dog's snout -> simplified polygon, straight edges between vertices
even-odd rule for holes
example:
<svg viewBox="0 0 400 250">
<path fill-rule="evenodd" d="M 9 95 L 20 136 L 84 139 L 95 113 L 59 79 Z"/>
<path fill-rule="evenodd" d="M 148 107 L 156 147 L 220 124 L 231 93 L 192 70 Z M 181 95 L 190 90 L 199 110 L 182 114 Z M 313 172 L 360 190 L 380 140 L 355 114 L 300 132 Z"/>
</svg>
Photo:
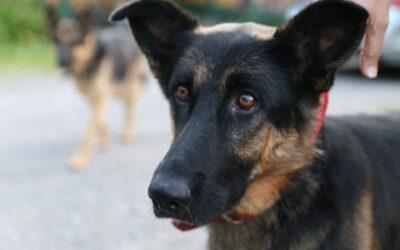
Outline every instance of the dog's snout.
<svg viewBox="0 0 400 250">
<path fill-rule="evenodd" d="M 185 181 L 179 179 L 165 178 L 155 178 L 152 182 L 150 186 L 148 191 L 149 195 L 157 209 L 170 214 L 177 215 L 184 213 L 190 202 L 191 198 L 191 194 L 189 186 Z"/>
<path fill-rule="evenodd" d="M 70 66 L 71 62 L 70 56 L 69 58 L 67 55 L 59 55 L 58 62 L 59 66 L 62 67 L 66 67 Z"/>
<path fill-rule="evenodd" d="M 58 49 L 58 62 L 59 66 L 64 67 L 69 67 L 71 65 L 72 61 L 72 59 L 69 53 L 69 51 L 68 47 L 64 46 L 60 46 Z"/>
</svg>

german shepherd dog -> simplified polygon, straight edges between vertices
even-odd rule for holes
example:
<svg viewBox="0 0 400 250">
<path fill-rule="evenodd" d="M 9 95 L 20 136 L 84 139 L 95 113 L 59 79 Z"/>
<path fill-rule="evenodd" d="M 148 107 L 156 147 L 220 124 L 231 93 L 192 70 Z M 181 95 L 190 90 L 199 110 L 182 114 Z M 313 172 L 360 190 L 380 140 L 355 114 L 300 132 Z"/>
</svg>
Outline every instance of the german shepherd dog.
<svg viewBox="0 0 400 250">
<path fill-rule="evenodd" d="M 133 127 L 134 123 L 133 112 L 133 107 L 142 88 L 144 58 L 141 54 L 139 49 L 132 39 L 123 28 L 109 28 L 96 32 L 92 25 L 92 12 L 89 8 L 77 12 L 73 18 L 58 18 L 55 6 L 50 4 L 46 6 L 49 29 L 55 44 L 59 65 L 64 68 L 72 75 L 79 90 L 88 99 L 92 112 L 88 128 L 81 145 L 70 161 L 70 166 L 76 169 L 80 169 L 87 165 L 91 153 L 93 149 L 95 138 L 99 135 L 101 147 L 105 148 L 108 144 L 108 134 L 104 119 L 105 111 L 110 98 L 114 94 L 122 98 L 126 106 L 126 119 L 123 132 L 123 139 L 128 142 L 133 136 Z"/>
<path fill-rule="evenodd" d="M 340 0 L 329 0 L 313 3 L 279 29 L 252 23 L 236 24 L 222 24 L 210 27 L 200 26 L 194 17 L 173 3 L 165 0 L 142 0 L 129 3 L 117 9 L 109 18 L 114 21 L 128 19 L 134 35 L 170 104 L 174 126 L 174 137 L 172 145 L 155 172 L 148 191 L 157 217 L 172 217 L 179 228 L 208 225 L 209 235 L 208 249 L 239 250 L 363 249 L 400 250 L 400 113 L 378 116 L 357 116 L 326 119 L 319 133 L 314 133 L 318 122 L 321 96 L 331 88 L 336 69 L 349 58 L 363 37 L 369 15 L 365 9 L 351 2 Z"/>
</svg>

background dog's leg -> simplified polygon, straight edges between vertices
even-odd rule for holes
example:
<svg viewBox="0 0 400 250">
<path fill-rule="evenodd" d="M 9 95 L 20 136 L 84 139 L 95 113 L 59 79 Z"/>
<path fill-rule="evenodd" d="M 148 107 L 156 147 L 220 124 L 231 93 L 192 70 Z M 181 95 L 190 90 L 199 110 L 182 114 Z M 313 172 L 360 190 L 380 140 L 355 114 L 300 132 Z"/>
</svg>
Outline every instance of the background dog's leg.
<svg viewBox="0 0 400 250">
<path fill-rule="evenodd" d="M 126 110 L 125 111 L 125 122 L 122 136 L 124 141 L 128 142 L 131 141 L 134 135 L 134 115 L 133 113 L 134 99 L 132 96 L 128 96 L 125 101 Z"/>
<path fill-rule="evenodd" d="M 100 142 L 99 144 L 100 148 L 105 149 L 108 147 L 109 143 L 109 136 L 108 132 L 107 127 L 104 121 L 100 121 L 98 129 L 99 136 Z"/>
<path fill-rule="evenodd" d="M 135 114 L 134 115 L 135 110 L 134 108 L 139 97 L 142 91 L 144 81 L 144 77 L 143 66 L 142 61 L 139 60 L 136 64 L 131 74 L 131 77 L 128 78 L 128 87 L 129 85 L 128 95 L 124 97 L 124 100 L 126 108 L 126 115 L 124 128 L 122 136 L 123 140 L 127 142 L 132 140 L 135 134 L 136 129 Z"/>
<path fill-rule="evenodd" d="M 102 97 L 91 101 L 92 113 L 87 131 L 87 132 L 78 151 L 72 158 L 70 162 L 70 166 L 75 169 L 81 169 L 87 165 L 90 156 L 93 150 L 93 147 L 96 136 L 101 129 L 106 135 L 105 128 L 103 121 L 105 110 L 106 105 L 108 101 L 106 97 Z"/>
</svg>

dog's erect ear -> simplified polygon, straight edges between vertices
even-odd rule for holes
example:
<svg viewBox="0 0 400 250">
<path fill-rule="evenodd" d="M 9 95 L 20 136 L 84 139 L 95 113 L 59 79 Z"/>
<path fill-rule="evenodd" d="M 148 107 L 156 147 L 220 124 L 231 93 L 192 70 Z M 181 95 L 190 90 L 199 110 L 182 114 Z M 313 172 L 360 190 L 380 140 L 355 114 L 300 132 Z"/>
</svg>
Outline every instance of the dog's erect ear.
<svg viewBox="0 0 400 250">
<path fill-rule="evenodd" d="M 93 19 L 93 14 L 91 9 L 85 9 L 77 13 L 76 16 L 82 31 L 83 35 L 87 35 L 92 29 L 94 20 Z"/>
<path fill-rule="evenodd" d="M 133 33 L 142 51 L 146 55 L 154 75 L 159 79 L 170 60 L 171 53 L 180 34 L 186 31 L 192 30 L 198 26 L 197 20 L 191 15 L 172 2 L 164 0 L 142 0 L 140 1 L 134 1 L 123 6 L 114 11 L 110 16 L 110 21 L 116 21 L 128 18 L 129 23 Z"/>
<path fill-rule="evenodd" d="M 70 3 L 74 13 L 75 13 L 77 22 L 78 20 L 81 29 L 84 36 L 91 32 L 93 30 L 94 22 L 94 5 L 92 1 L 84 0 L 70 0 Z"/>
<path fill-rule="evenodd" d="M 330 89 L 336 69 L 348 59 L 356 49 L 363 37 L 369 15 L 365 9 L 358 5 L 347 1 L 339 0 L 323 0 L 310 5 L 302 11 L 276 32 L 275 36 L 278 40 L 281 47 L 281 51 L 286 57 L 289 62 L 294 62 L 295 71 L 297 72 L 296 82 L 302 86 L 298 86 L 303 90 L 309 91 L 311 85 L 317 94 Z"/>
<path fill-rule="evenodd" d="M 57 42 L 56 31 L 56 27 L 58 20 L 58 18 L 56 10 L 54 6 L 49 4 L 47 4 L 45 5 L 46 17 L 46 31 L 50 37 L 51 37 L 54 42 Z"/>
</svg>

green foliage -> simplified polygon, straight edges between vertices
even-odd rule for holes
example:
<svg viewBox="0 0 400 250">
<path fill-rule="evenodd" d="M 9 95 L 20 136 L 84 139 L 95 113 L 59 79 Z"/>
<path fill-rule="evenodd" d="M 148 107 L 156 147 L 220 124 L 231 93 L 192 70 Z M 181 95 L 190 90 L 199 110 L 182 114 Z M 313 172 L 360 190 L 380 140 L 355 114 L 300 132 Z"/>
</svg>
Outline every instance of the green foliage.
<svg viewBox="0 0 400 250">
<path fill-rule="evenodd" d="M 14 67 L 19 67 L 51 68 L 54 63 L 54 57 L 52 54 L 52 48 L 47 36 L 45 29 L 44 0 L 0 0 L 0 64 L 1 68 Z"/>
<path fill-rule="evenodd" d="M 187 1 L 177 0 L 183 6 L 187 9 L 191 10 L 195 15 L 201 19 L 207 20 L 210 24 L 214 23 L 227 22 L 249 22 L 249 21 L 263 24 L 273 26 L 278 26 L 284 24 L 284 13 L 280 11 L 263 8 L 258 7 L 251 3 L 255 1 L 248 1 L 250 4 L 241 8 L 232 6 L 233 7 L 219 7 L 212 2 L 214 1 L 208 0 L 205 5 L 201 6 L 188 3 L 186 3 L 191 1 Z"/>
<path fill-rule="evenodd" d="M 43 1 L 37 0 L 1 0 L 0 15 L 0 44 L 17 43 L 21 43 L 25 44 L 43 42 L 46 38 L 44 28 L 44 22 L 45 24 L 44 16 Z"/>
</svg>

